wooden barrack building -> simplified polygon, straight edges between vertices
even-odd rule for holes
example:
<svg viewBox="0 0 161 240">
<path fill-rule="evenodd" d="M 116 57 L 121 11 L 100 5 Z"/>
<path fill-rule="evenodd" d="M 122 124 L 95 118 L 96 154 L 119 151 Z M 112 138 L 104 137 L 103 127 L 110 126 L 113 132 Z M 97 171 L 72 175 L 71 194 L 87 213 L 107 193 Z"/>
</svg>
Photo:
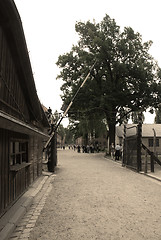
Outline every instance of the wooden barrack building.
<svg viewBox="0 0 161 240">
<path fill-rule="evenodd" d="M 20 17 L 13 0 L 0 0 L 0 216 L 2 216 L 7 210 L 22 194 L 26 189 L 42 172 L 42 153 L 44 141 L 48 140 L 48 135 L 46 129 L 49 125 L 37 95 L 36 89 L 24 34 Z"/>
</svg>

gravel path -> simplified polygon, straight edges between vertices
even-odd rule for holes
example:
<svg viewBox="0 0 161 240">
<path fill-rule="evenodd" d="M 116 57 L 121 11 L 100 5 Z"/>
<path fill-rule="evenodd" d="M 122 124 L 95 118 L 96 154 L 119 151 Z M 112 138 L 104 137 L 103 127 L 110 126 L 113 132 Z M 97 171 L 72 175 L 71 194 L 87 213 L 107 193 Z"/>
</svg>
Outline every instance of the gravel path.
<svg viewBox="0 0 161 240">
<path fill-rule="evenodd" d="M 161 240 L 161 183 L 122 167 L 117 163 L 103 157 L 103 154 L 88 154 L 78 153 L 71 150 L 58 150 L 58 167 L 56 172 L 56 176 L 52 182 L 52 188 L 48 195 L 46 202 L 37 221 L 35 226 L 30 234 L 30 240 L 78 240 L 82 239 L 87 240 L 117 240 L 121 239 L 126 240 Z"/>
</svg>

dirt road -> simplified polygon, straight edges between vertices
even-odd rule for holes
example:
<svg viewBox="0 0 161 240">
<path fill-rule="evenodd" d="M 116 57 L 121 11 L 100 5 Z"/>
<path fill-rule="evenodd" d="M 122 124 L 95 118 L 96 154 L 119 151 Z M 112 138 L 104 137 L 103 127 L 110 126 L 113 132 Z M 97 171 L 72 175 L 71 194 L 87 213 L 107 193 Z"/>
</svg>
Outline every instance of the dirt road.
<svg viewBox="0 0 161 240">
<path fill-rule="evenodd" d="M 120 164 L 104 158 L 103 154 L 90 154 L 78 153 L 71 150 L 58 150 L 58 166 L 54 180 L 52 182 L 52 187 L 49 193 L 44 206 L 33 230 L 30 234 L 29 240 L 93 240 L 121 240 L 161 240 L 161 183 L 122 167 Z"/>
</svg>

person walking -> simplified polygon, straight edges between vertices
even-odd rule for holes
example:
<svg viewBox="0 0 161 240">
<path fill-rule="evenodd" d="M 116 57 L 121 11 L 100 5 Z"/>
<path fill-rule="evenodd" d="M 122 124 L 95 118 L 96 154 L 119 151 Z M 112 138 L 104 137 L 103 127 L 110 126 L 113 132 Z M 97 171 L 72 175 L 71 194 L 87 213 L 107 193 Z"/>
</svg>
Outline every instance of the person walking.
<svg viewBox="0 0 161 240">
<path fill-rule="evenodd" d="M 123 157 L 123 147 L 120 143 L 120 158 L 122 161 Z"/>
<path fill-rule="evenodd" d="M 115 161 L 118 160 L 119 160 L 120 154 L 120 150 L 121 148 L 119 144 L 117 144 L 115 148 Z"/>
<path fill-rule="evenodd" d="M 78 152 L 79 154 L 80 152 L 80 146 L 79 144 L 77 148 Z"/>
<path fill-rule="evenodd" d="M 115 152 L 115 147 L 113 142 L 111 145 L 111 150 L 110 148 L 111 152 L 111 156 L 112 160 L 114 160 Z"/>
</svg>

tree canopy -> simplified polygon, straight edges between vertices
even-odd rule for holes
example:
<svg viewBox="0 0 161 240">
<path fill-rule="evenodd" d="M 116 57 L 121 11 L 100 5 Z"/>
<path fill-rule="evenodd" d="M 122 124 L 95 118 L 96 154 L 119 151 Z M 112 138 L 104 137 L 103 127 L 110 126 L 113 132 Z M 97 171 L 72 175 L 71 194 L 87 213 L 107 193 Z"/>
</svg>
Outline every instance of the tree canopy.
<svg viewBox="0 0 161 240">
<path fill-rule="evenodd" d="M 142 41 L 142 37 L 139 33 L 135 33 L 131 27 L 125 27 L 123 31 L 121 31 L 115 20 L 106 15 L 100 23 L 98 23 L 87 21 L 86 23 L 80 22 L 76 22 L 75 29 L 79 36 L 78 44 L 73 46 L 70 52 L 69 52 L 58 57 L 57 65 L 61 68 L 61 71 L 57 78 L 63 80 L 64 82 L 61 88 L 62 92 L 62 99 L 65 105 L 68 105 L 74 94 L 87 75 L 91 67 L 95 61 L 95 65 L 91 72 L 90 76 L 85 85 L 80 91 L 71 108 L 71 110 L 74 114 L 70 117 L 76 120 L 80 120 L 76 113 L 81 112 L 86 113 L 86 118 L 98 119 L 101 120 L 106 119 L 109 129 L 110 143 L 115 141 L 115 125 L 122 122 L 129 114 L 130 112 L 143 111 L 150 107 L 151 109 L 157 107 L 160 102 L 160 97 L 161 83 L 160 79 L 161 73 L 160 69 L 157 63 L 149 53 L 150 46 L 152 45 L 152 41 L 144 42 Z"/>
</svg>

